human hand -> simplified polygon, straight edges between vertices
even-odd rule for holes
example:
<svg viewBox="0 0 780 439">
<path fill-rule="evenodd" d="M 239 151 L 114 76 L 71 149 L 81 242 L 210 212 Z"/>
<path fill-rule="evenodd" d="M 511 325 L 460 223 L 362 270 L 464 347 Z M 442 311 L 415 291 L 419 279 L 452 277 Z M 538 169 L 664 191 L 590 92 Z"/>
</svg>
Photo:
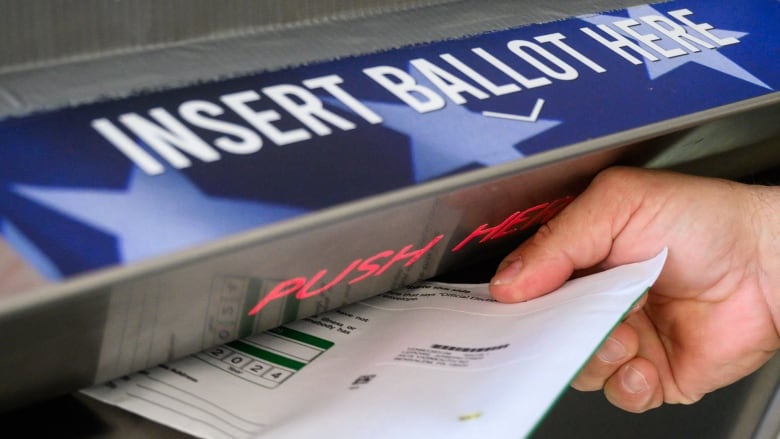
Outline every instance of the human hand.
<svg viewBox="0 0 780 439">
<path fill-rule="evenodd" d="M 693 403 L 708 393 L 734 382 L 761 367 L 780 347 L 780 188 L 746 185 L 729 181 L 633 168 L 610 168 L 597 176 L 587 190 L 501 263 L 491 283 L 491 292 L 498 301 L 515 302 L 531 299 L 556 289 L 573 274 L 644 260 L 654 256 L 667 246 L 669 250 L 666 266 L 647 296 L 609 336 L 571 385 L 580 390 L 603 390 L 609 402 L 627 411 L 642 412 L 665 403 Z"/>
</svg>

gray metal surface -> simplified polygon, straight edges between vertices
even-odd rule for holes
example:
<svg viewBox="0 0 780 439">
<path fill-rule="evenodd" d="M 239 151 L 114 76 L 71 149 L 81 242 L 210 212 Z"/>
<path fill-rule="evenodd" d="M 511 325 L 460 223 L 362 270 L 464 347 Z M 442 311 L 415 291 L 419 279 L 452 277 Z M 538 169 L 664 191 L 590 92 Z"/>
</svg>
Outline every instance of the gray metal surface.
<svg viewBox="0 0 780 439">
<path fill-rule="evenodd" d="M 0 28 L 4 38 L 0 39 L 0 72 L 6 72 L 53 66 L 81 60 L 192 43 L 198 41 L 237 37 L 278 29 L 308 26 L 317 22 L 364 18 L 375 15 L 450 2 L 456 0 L 338 0 L 322 1 L 300 0 L 165 0 L 49 0 L 45 1 L 1 0 L 0 5 Z"/>
<path fill-rule="evenodd" d="M 106 0 L 51 0 L 36 2 L 21 0 L 0 0 L 0 62 L 0 117 L 89 102 L 109 97 L 122 97 L 144 90 L 157 90 L 200 82 L 208 79 L 232 77 L 248 73 L 394 48 L 409 44 L 446 39 L 521 25 L 556 20 L 575 15 L 624 7 L 638 3 L 625 0 L 561 0 L 544 4 L 531 0 L 329 0 L 264 1 L 251 3 L 263 13 L 248 13 L 246 1 L 209 1 L 187 2 L 144 0 L 110 2 Z M 202 24 L 216 15 L 225 23 Z M 216 13 L 222 7 L 228 12 Z"/>
</svg>

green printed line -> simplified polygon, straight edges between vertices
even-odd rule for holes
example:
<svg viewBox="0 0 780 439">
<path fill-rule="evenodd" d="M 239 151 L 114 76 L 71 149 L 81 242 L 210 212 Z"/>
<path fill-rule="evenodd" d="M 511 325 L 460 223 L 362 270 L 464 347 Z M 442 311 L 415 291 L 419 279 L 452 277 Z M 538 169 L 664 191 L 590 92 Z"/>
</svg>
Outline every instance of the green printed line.
<svg viewBox="0 0 780 439">
<path fill-rule="evenodd" d="M 269 362 L 294 370 L 299 370 L 305 366 L 305 363 L 300 362 L 257 347 L 240 341 L 234 341 L 227 344 L 227 346 L 244 353 Z"/>
<path fill-rule="evenodd" d="M 239 328 L 238 338 L 242 338 L 252 334 L 254 328 L 256 315 L 249 315 L 248 312 L 259 300 L 260 290 L 262 284 L 260 280 L 250 277 L 244 301 L 246 309 L 242 312 L 242 316 L 240 321 Z"/>
<path fill-rule="evenodd" d="M 327 340 L 286 327 L 282 326 L 269 330 L 272 332 L 277 334 L 321 349 L 326 350 L 333 346 L 334 342 Z"/>
</svg>

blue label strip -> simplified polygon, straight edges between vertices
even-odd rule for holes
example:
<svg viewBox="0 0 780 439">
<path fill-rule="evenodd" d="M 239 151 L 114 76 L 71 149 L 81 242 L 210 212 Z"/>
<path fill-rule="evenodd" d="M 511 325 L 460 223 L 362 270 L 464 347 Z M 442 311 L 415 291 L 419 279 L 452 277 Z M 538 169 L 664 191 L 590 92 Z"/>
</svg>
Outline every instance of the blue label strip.
<svg viewBox="0 0 780 439">
<path fill-rule="evenodd" d="M 780 1 L 756 0 L 737 2 L 680 1 L 655 4 L 307 66 L 0 121 L 0 228 L 5 239 L 51 280 L 87 271 L 174 251 L 319 209 L 477 168 L 499 164 L 585 140 L 772 93 L 780 84 Z"/>
</svg>

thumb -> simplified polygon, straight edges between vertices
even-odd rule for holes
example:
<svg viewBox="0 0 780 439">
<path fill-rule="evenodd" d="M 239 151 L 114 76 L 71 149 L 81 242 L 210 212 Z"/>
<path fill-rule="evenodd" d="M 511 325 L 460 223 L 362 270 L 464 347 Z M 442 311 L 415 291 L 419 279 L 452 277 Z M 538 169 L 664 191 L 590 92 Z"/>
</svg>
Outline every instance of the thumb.
<svg viewBox="0 0 780 439">
<path fill-rule="evenodd" d="M 614 239 L 629 219 L 636 203 L 619 193 L 626 188 L 618 182 L 620 171 L 599 174 L 584 192 L 548 223 L 542 225 L 536 233 L 502 261 L 490 283 L 490 291 L 494 298 L 502 302 L 517 302 L 531 299 L 545 294 L 561 286 L 577 270 L 593 267 L 601 262 L 609 255 Z"/>
</svg>

